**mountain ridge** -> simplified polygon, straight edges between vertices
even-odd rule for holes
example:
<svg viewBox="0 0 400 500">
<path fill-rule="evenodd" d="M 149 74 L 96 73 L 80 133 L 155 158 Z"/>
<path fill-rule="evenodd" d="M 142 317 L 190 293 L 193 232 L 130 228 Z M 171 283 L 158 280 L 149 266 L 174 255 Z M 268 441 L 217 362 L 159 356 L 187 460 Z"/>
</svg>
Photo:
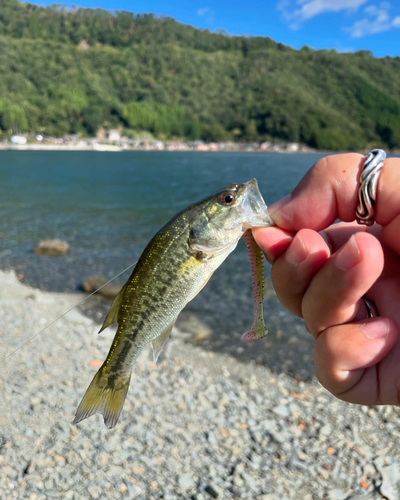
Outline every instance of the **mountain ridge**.
<svg viewBox="0 0 400 500">
<path fill-rule="evenodd" d="M 0 62 L 3 74 L 0 83 L 0 126 L 3 130 L 16 129 L 58 136 L 70 133 L 92 135 L 102 127 L 124 127 L 127 131 L 148 130 L 158 137 L 183 137 L 215 141 L 228 140 L 260 141 L 265 140 L 302 142 L 318 149 L 357 149 L 379 146 L 393 149 L 400 148 L 400 57 L 374 58 L 368 51 L 340 54 L 332 50 L 314 50 L 307 47 L 296 50 L 265 37 L 229 36 L 181 24 L 171 18 L 157 17 L 149 14 L 137 15 L 127 12 L 112 13 L 99 9 L 82 9 L 68 10 L 58 7 L 41 7 L 12 0 L 0 0 Z"/>
</svg>

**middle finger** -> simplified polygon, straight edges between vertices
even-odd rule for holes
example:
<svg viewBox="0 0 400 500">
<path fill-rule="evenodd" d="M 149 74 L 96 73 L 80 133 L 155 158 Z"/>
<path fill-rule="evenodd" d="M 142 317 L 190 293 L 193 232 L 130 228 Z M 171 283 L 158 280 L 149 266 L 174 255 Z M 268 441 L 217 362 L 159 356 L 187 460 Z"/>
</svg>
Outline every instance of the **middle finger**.
<svg viewBox="0 0 400 500">
<path fill-rule="evenodd" d="M 331 326 L 347 323 L 355 318 L 361 297 L 365 294 L 381 274 L 383 267 L 383 252 L 379 241 L 371 234 L 360 232 L 352 235 L 345 245 L 328 259 L 319 272 L 315 274 L 302 300 L 302 313 L 309 331 L 316 337 L 322 331 Z"/>
<path fill-rule="evenodd" d="M 280 301 L 289 311 L 298 316 L 302 317 L 301 305 L 303 297 L 314 275 L 326 261 L 330 255 L 330 251 L 324 239 L 317 233 L 309 229 L 302 229 L 295 235 L 286 252 L 281 255 L 275 262 L 272 267 L 271 276 L 275 291 Z"/>
</svg>

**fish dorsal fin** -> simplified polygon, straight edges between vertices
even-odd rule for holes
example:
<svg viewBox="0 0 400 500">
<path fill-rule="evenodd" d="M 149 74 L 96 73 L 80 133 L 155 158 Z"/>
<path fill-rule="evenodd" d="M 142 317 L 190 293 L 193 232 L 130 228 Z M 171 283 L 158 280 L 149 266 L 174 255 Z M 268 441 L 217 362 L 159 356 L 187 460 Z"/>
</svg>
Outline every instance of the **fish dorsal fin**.
<svg viewBox="0 0 400 500">
<path fill-rule="evenodd" d="M 125 292 L 127 287 L 127 283 L 126 283 L 115 298 L 113 302 L 102 326 L 98 333 L 100 333 L 104 330 L 109 326 L 118 321 L 118 314 L 122 301 Z"/>
<path fill-rule="evenodd" d="M 176 320 L 175 319 L 161 332 L 162 333 L 151 342 L 153 351 L 153 362 L 157 362 L 159 356 L 163 348 L 163 347 L 168 339 L 171 331 L 174 325 Z"/>
</svg>

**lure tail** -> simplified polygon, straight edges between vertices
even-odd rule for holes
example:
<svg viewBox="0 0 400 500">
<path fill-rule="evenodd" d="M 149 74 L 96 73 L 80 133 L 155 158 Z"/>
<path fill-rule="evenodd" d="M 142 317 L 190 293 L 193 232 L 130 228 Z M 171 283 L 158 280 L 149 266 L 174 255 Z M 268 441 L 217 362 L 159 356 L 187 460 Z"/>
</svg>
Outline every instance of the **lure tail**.
<svg viewBox="0 0 400 500">
<path fill-rule="evenodd" d="M 248 249 L 251 267 L 253 282 L 253 299 L 254 303 L 253 322 L 251 329 L 242 335 L 241 340 L 244 341 L 252 341 L 264 338 L 268 332 L 265 326 L 263 312 L 264 282 L 263 258 L 261 250 L 256 243 L 250 229 L 244 233 L 245 242 Z"/>
<path fill-rule="evenodd" d="M 107 374 L 102 366 L 96 374 L 88 388 L 76 412 L 73 424 L 76 424 L 98 412 L 103 415 L 105 425 L 109 428 L 113 428 L 116 424 L 119 418 L 129 387 L 132 372 L 120 374 L 111 373 Z"/>
</svg>

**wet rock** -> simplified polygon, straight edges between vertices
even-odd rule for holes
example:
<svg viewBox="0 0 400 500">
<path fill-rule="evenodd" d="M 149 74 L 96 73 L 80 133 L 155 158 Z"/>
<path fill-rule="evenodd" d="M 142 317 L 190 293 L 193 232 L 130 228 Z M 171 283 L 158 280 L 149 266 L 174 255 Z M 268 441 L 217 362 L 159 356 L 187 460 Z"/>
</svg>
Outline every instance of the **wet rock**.
<svg viewBox="0 0 400 500">
<path fill-rule="evenodd" d="M 38 245 L 34 248 L 34 252 L 40 255 L 53 256 L 60 256 L 68 254 L 71 250 L 69 244 L 65 241 L 58 239 L 51 240 L 44 240 L 40 241 Z"/>
<path fill-rule="evenodd" d="M 205 340 L 211 336 L 212 332 L 211 328 L 202 321 L 199 317 L 192 314 L 183 313 L 181 317 L 179 318 L 178 323 L 180 330 L 181 330 L 190 334 L 188 337 L 192 343 L 196 344 Z"/>
<path fill-rule="evenodd" d="M 82 283 L 82 288 L 84 292 L 91 293 L 97 290 L 99 291 L 96 293 L 108 299 L 114 299 L 121 289 L 123 285 L 119 285 L 111 283 L 107 283 L 108 280 L 102 275 L 98 275 L 96 276 L 92 276 L 88 278 Z M 99 290 L 98 289 L 101 287 L 103 287 Z"/>
</svg>

